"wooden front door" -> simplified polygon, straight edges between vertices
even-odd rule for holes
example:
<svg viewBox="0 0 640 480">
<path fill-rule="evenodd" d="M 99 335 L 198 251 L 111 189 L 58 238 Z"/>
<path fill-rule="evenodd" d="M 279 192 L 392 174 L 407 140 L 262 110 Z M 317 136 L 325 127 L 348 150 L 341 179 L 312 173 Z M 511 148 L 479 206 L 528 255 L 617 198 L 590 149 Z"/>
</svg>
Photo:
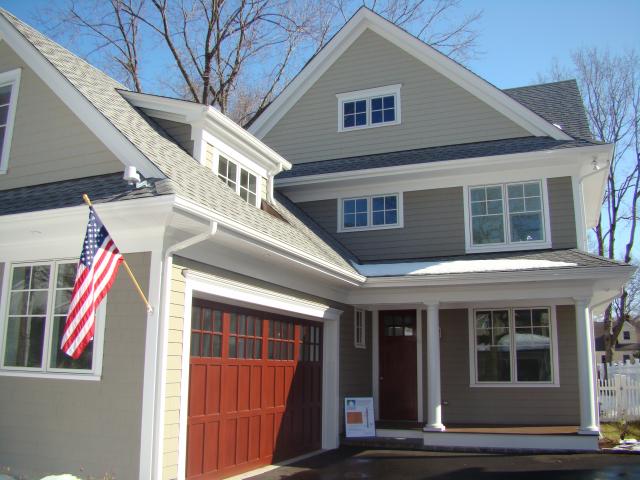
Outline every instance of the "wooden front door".
<svg viewBox="0 0 640 480">
<path fill-rule="evenodd" d="M 186 478 L 190 480 L 218 479 L 319 449 L 321 445 L 322 391 L 322 328 L 320 324 L 274 314 L 203 301 L 194 301 L 192 314 Z"/>
<path fill-rule="evenodd" d="M 379 311 L 379 369 L 380 375 L 379 388 L 380 420 L 417 420 L 417 387 L 416 310 L 402 310 L 400 311 Z"/>
</svg>

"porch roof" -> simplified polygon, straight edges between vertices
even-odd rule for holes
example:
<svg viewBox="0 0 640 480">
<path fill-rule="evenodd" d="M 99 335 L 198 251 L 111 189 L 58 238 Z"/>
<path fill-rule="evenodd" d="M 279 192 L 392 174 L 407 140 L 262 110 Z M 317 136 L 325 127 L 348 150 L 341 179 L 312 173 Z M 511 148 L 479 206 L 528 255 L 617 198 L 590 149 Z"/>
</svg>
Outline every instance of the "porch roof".
<svg viewBox="0 0 640 480">
<path fill-rule="evenodd" d="M 506 272 L 552 270 L 560 270 L 602 267 L 628 267 L 625 263 L 590 254 L 576 249 L 548 249 L 543 250 L 485 253 L 418 259 L 407 261 L 381 262 L 371 262 L 359 264 L 353 264 L 360 273 L 368 277 L 380 277 L 431 276 L 491 272 Z"/>
</svg>

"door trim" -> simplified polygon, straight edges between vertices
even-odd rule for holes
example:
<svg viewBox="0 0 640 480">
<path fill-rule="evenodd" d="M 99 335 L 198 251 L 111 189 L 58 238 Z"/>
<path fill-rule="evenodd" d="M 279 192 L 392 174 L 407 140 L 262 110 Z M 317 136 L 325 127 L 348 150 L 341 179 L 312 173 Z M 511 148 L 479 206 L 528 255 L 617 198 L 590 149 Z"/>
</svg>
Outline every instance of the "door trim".
<svg viewBox="0 0 640 480">
<path fill-rule="evenodd" d="M 206 299 L 216 300 L 223 303 L 279 313 L 290 316 L 294 313 L 304 318 L 323 322 L 322 409 L 322 449 L 333 449 L 339 446 L 339 329 L 339 322 L 343 311 L 325 305 L 296 298 L 288 295 L 232 280 L 191 270 L 185 273 L 184 309 L 183 316 L 181 393 L 180 402 L 178 451 L 178 480 L 184 480 L 186 476 L 186 462 L 189 385 L 190 336 L 183 333 L 191 330 L 191 310 L 194 293 L 204 294 Z M 163 423 L 165 411 L 160 412 Z"/>
</svg>

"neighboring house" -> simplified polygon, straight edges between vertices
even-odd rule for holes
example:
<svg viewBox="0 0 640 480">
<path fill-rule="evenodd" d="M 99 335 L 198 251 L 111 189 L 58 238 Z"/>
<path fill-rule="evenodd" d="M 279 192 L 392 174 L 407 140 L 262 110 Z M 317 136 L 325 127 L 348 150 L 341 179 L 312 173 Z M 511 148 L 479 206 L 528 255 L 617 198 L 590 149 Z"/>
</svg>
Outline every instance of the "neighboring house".
<svg viewBox="0 0 640 480">
<path fill-rule="evenodd" d="M 373 396 L 379 436 L 420 438 L 426 446 L 596 450 L 599 430 L 594 385 L 591 314 L 615 296 L 634 268 L 585 253 L 586 230 L 596 223 L 613 146 L 592 142 L 575 81 L 501 91 L 365 8 L 360 10 L 246 132 L 211 107 L 163 97 L 134 93 L 6 12 L 0 14 L 0 299 L 0 464 L 23 476 L 66 471 L 100 476 L 111 471 L 119 478 L 217 478 L 339 445 L 344 396 Z M 88 214 L 80 195 L 87 192 L 155 308 L 149 315 L 122 272 L 99 312 L 97 333 L 90 349 L 75 362 L 58 353 L 58 341 Z M 134 165 L 146 183 L 127 185 L 121 171 Z"/>
<path fill-rule="evenodd" d="M 617 341 L 612 350 L 612 354 L 611 363 L 624 363 L 636 360 L 635 354 L 640 352 L 640 341 L 639 328 L 637 318 L 632 321 L 625 321 L 618 337 Z M 604 363 L 606 360 L 606 356 L 604 340 L 604 324 L 601 322 L 594 322 L 594 330 L 596 357 L 597 363 Z"/>
</svg>

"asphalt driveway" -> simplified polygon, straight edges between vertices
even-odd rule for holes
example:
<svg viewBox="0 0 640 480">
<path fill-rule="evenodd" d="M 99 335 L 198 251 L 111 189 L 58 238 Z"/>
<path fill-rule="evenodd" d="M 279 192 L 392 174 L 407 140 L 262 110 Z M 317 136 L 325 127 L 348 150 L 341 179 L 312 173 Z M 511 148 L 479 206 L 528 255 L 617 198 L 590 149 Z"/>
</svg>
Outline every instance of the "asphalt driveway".
<svg viewBox="0 0 640 480">
<path fill-rule="evenodd" d="M 621 479 L 640 479 L 640 455 L 630 454 L 574 454 L 518 455 L 434 452 L 399 450 L 377 450 L 352 447 L 341 447 L 340 449 L 328 452 L 291 465 L 279 468 L 251 478 L 254 480 L 272 480 L 289 479 L 293 480 L 382 479 L 483 480 L 493 479 L 502 480 L 520 479 L 531 480 L 574 480 L 581 479 L 598 480 Z"/>
</svg>

